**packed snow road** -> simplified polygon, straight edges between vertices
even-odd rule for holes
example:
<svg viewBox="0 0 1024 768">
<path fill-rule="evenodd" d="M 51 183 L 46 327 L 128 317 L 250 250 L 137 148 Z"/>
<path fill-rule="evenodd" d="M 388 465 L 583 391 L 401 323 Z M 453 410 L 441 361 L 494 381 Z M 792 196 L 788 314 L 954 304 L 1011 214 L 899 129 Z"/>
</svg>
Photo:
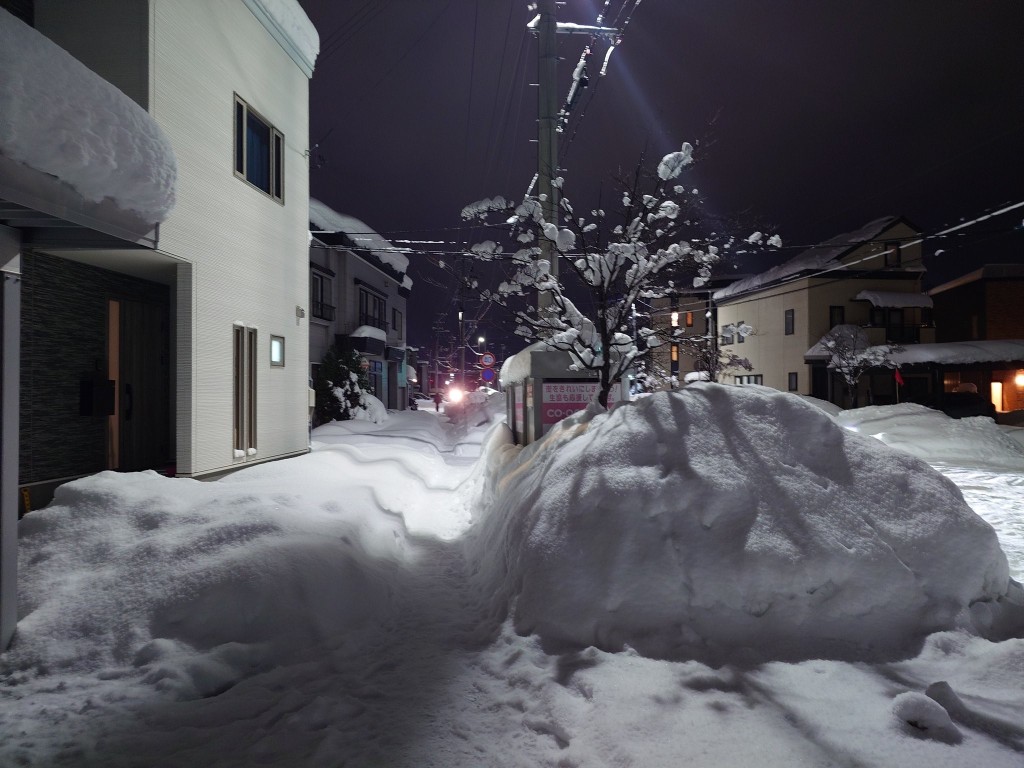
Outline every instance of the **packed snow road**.
<svg viewBox="0 0 1024 768">
<path fill-rule="evenodd" d="M 1024 640 L 994 642 L 956 629 L 932 633 L 913 657 L 869 663 L 818 659 L 716 665 L 647 657 L 627 646 L 617 651 L 563 644 L 515 631 L 507 604 L 494 597 L 492 574 L 515 567 L 514 553 L 481 531 L 484 488 L 552 469 L 524 463 L 498 482 L 493 468 L 515 449 L 485 439 L 486 423 L 457 427 L 431 411 L 393 414 L 385 424 L 349 423 L 319 428 L 310 456 L 259 466 L 214 483 L 108 473 L 71 484 L 50 508 L 28 515 L 21 528 L 22 607 L 16 644 L 0 661 L 0 765 L 174 768 L 216 766 L 436 768 L 737 766 L 1018 767 L 1024 751 Z M 945 466 L 976 511 L 995 525 L 1012 572 L 1020 575 L 1024 550 L 1024 472 Z M 589 535 L 607 549 L 609 571 L 637 571 L 611 537 Z M 659 441 L 650 440 L 623 478 L 649 476 Z M 745 462 L 753 442 L 737 433 L 727 432 Z M 597 589 L 578 583 L 580 601 L 593 600 Z"/>
</svg>

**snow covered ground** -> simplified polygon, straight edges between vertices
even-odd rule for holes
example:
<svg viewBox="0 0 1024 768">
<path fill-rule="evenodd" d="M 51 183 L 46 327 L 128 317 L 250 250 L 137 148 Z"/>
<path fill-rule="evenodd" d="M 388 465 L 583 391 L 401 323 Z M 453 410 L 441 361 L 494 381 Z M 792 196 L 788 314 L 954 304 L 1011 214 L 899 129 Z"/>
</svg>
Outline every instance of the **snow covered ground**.
<svg viewBox="0 0 1024 768">
<path fill-rule="evenodd" d="M 0 766 L 474 766 L 928 766 L 1020 766 L 1024 757 L 1024 639 L 996 639 L 1010 581 L 1024 570 L 1024 446 L 1004 430 L 906 411 L 906 405 L 826 415 L 789 396 L 699 385 L 686 395 L 665 395 L 569 422 L 544 445 L 524 451 L 509 444 L 486 410 L 437 415 L 433 409 L 392 414 L 385 423 L 351 422 L 320 427 L 310 455 L 252 468 L 210 483 L 141 474 L 105 473 L 64 486 L 52 505 L 21 521 L 21 618 L 14 647 L 0 658 Z M 939 626 L 903 655 L 862 642 L 844 656 L 825 640 L 806 639 L 833 621 L 848 629 L 862 601 L 862 619 L 886 633 Z M 705 614 L 691 616 L 706 645 L 664 643 L 664 627 L 701 604 Z M 995 531 L 1006 560 L 954 489 L 913 455 L 936 464 Z M 715 617 L 753 633 L 745 650 L 735 635 L 714 634 Z M 825 566 L 837 574 L 808 593 L 795 589 Z M 696 538 L 706 552 L 701 566 L 713 579 L 687 570 Z M 671 604 L 669 582 L 684 584 L 693 596 L 687 605 Z M 804 638 L 794 646 L 778 640 L 789 620 Z M 622 530 L 623 509 L 642 516 L 636 531 Z M 695 648 L 712 646 L 726 656 L 696 660 Z M 851 498 L 874 505 L 864 515 L 847 503 Z M 661 639 L 646 644 L 639 618 Z M 745 536 L 751 546 L 729 551 L 729 543 Z M 596 583 L 595 564 L 608 567 L 604 583 Z M 901 448 L 893 452 L 851 428 Z M 787 621 L 762 629 L 781 610 Z M 676 543 L 652 552 L 653 541 Z"/>
</svg>

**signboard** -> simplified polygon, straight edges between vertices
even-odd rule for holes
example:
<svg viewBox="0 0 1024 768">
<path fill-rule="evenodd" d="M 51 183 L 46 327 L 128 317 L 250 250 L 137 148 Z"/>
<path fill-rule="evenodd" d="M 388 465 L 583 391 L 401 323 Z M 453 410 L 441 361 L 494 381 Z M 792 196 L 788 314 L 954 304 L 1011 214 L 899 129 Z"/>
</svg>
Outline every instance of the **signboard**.
<svg viewBox="0 0 1024 768">
<path fill-rule="evenodd" d="M 496 376 L 495 371 L 491 368 L 484 368 L 480 373 L 480 377 L 485 383 L 489 384 L 495 380 Z"/>
<path fill-rule="evenodd" d="M 489 352 L 484 352 L 480 357 L 480 365 L 487 367 L 490 367 L 494 365 L 496 361 L 494 354 Z"/>
<path fill-rule="evenodd" d="M 544 382 L 542 386 L 541 419 L 542 430 L 545 434 L 552 426 L 573 413 L 585 409 L 598 392 L 599 384 L 595 381 L 585 381 L 581 382 Z"/>
</svg>

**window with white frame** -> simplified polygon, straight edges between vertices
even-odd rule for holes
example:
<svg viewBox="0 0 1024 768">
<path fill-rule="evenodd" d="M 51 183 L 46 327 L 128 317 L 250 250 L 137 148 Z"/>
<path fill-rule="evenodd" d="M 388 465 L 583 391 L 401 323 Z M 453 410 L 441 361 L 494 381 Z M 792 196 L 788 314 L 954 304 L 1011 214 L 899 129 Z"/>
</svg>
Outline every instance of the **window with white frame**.
<svg viewBox="0 0 1024 768">
<path fill-rule="evenodd" d="M 737 384 L 744 385 L 754 384 L 759 385 L 763 384 L 763 375 L 759 374 L 754 375 L 739 375 L 735 377 Z"/>
<path fill-rule="evenodd" d="M 235 136 L 235 174 L 280 202 L 284 201 L 284 135 L 257 113 L 242 99 L 236 95 L 234 100 L 235 114 L 234 122 Z"/>
</svg>

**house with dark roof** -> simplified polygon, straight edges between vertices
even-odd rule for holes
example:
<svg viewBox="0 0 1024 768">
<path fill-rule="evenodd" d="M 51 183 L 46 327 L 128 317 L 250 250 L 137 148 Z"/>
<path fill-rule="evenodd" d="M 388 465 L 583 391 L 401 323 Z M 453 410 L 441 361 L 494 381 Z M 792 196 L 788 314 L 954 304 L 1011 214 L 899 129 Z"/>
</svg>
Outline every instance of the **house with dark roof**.
<svg viewBox="0 0 1024 768">
<path fill-rule="evenodd" d="M 892 343 L 908 345 L 935 341 L 931 298 L 922 291 L 923 268 L 920 229 L 901 217 L 890 216 L 873 221 L 853 232 L 844 233 L 804 251 L 784 263 L 720 289 L 712 295 L 717 317 L 718 343 L 750 361 L 753 370 L 728 371 L 719 379 L 727 383 L 758 384 L 838 402 L 845 391 L 824 356 L 808 355 L 826 333 L 838 325 L 853 325 L 862 328 L 871 346 Z M 861 381 L 860 402 L 894 402 L 897 396 L 891 370 L 866 374 Z M 928 381 L 908 378 L 903 386 L 908 393 L 928 389 Z M 746 325 L 752 330 L 745 335 L 737 331 Z"/>
</svg>

